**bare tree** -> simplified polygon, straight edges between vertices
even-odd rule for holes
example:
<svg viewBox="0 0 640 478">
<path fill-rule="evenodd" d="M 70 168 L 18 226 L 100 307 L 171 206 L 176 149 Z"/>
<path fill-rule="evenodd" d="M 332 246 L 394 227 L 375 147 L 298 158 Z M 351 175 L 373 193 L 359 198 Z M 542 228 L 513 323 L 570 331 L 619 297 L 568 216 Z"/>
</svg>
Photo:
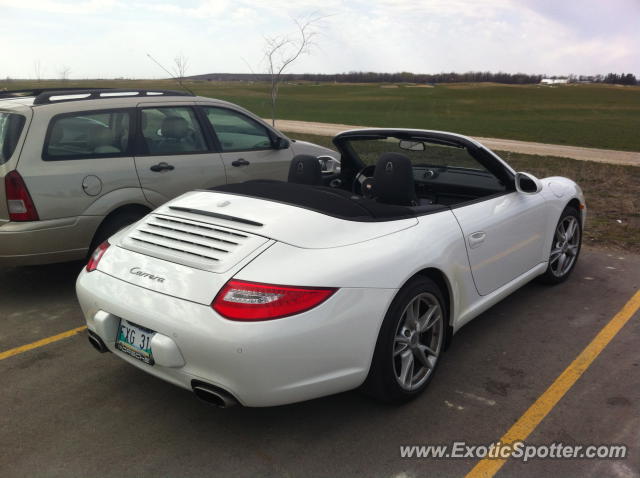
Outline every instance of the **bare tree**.
<svg viewBox="0 0 640 478">
<path fill-rule="evenodd" d="M 182 53 L 174 58 L 174 71 L 180 85 L 182 86 L 182 80 L 184 80 L 188 66 L 188 58 Z"/>
<path fill-rule="evenodd" d="M 40 60 L 35 60 L 34 63 L 34 72 L 35 78 L 37 82 L 41 82 L 42 78 L 42 74 L 43 68 Z"/>
<path fill-rule="evenodd" d="M 58 71 L 59 76 L 62 81 L 67 81 L 70 73 L 71 69 L 68 65 L 62 65 Z"/>
<path fill-rule="evenodd" d="M 267 65 L 267 71 L 270 81 L 270 92 L 272 121 L 272 125 L 275 126 L 276 113 L 276 106 L 279 90 L 283 75 L 288 67 L 304 54 L 309 54 L 316 38 L 319 33 L 318 30 L 319 22 L 325 18 L 314 13 L 308 16 L 294 20 L 297 30 L 296 35 L 284 36 L 265 37 L 265 58 Z"/>
<path fill-rule="evenodd" d="M 188 58 L 183 55 L 182 53 L 174 59 L 175 68 L 175 73 L 170 71 L 151 55 L 152 54 L 147 53 L 147 57 L 168 74 L 171 78 L 177 82 L 180 87 L 192 94 L 194 92 L 183 84 L 183 80 L 188 66 Z"/>
</svg>

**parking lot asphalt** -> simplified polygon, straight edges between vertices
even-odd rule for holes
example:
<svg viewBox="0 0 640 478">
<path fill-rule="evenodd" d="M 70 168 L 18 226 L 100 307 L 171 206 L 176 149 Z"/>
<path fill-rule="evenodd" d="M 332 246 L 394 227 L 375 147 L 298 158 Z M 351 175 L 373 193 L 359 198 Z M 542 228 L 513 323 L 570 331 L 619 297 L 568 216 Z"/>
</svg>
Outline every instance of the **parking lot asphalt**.
<svg viewBox="0 0 640 478">
<path fill-rule="evenodd" d="M 110 354 L 99 354 L 88 344 L 85 332 L 0 360 L 2 379 L 0 437 L 0 477 L 29 476 L 253 476 L 270 477 L 327 476 L 414 477 L 465 476 L 479 459 L 400 458 L 400 445 L 485 444 L 496 442 L 579 354 L 640 287 L 640 257 L 585 248 L 570 281 L 555 287 L 529 284 L 470 323 L 457 334 L 429 388 L 420 398 L 400 408 L 380 405 L 354 391 L 294 405 L 263 409 L 234 408 L 221 410 L 200 402 L 190 393 L 151 377 Z M 498 472 L 497 477 L 580 476 L 640 477 L 640 315 L 638 311 L 526 440 L 532 444 L 627 444 L 628 456 L 624 460 L 540 459 L 524 463 L 512 457 Z M 81 263 L 22 268 L 0 269 L 0 353 L 84 325 L 75 296 L 74 285 Z"/>
</svg>

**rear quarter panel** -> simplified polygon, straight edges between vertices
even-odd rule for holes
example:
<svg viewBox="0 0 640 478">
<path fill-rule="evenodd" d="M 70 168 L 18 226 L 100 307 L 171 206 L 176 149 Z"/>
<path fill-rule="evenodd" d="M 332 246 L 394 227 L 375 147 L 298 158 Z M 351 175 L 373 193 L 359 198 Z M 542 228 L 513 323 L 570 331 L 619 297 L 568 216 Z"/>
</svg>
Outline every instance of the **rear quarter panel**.
<svg viewBox="0 0 640 478">
<path fill-rule="evenodd" d="M 305 249 L 278 242 L 239 272 L 237 278 L 250 281 L 303 286 L 365 288 L 398 290 L 417 273 L 426 268 L 435 268 L 441 271 L 447 279 L 450 295 L 453 299 L 451 306 L 452 325 L 455 325 L 456 318 L 478 298 L 472 279 L 463 237 L 460 228 L 451 211 L 447 211 L 421 216 L 416 226 L 374 239 L 348 246 L 322 249 Z M 386 309 L 372 326 L 377 332 Z"/>
<path fill-rule="evenodd" d="M 11 157 L 4 163 L 0 165 L 0 225 L 9 221 L 9 216 L 7 206 L 4 181 L 5 175 L 16 168 L 23 148 L 28 136 L 30 137 L 29 132 L 32 116 L 32 112 L 30 108 L 11 109 L 0 106 L 0 112 L 5 112 L 23 115 L 26 119 L 26 120 L 17 144 L 16 148 Z"/>
<path fill-rule="evenodd" d="M 47 129 L 50 121 L 57 114 L 69 111 L 68 106 L 66 111 L 60 108 L 65 104 L 40 106 L 35 110 L 28 138 L 21 153 L 18 169 L 26 184 L 41 219 L 51 219 L 84 215 L 100 214 L 109 208 L 91 206 L 108 194 L 119 189 L 136 189 L 140 192 L 140 186 L 136 171 L 133 157 L 81 159 L 54 161 L 43 161 L 42 155 Z M 91 196 L 85 193 L 82 186 L 84 178 L 90 175 L 96 176 L 101 181 L 101 190 L 97 195 Z M 96 105 L 94 101 L 87 104 L 74 105 L 74 111 L 118 108 L 120 105 Z"/>
</svg>

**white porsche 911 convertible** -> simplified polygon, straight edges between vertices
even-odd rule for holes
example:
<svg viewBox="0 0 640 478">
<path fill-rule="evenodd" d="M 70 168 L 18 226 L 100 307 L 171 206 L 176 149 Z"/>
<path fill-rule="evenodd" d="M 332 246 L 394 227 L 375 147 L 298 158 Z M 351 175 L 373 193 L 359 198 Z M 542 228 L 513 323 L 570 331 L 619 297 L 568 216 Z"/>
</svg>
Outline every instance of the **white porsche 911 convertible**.
<svg viewBox="0 0 640 478">
<path fill-rule="evenodd" d="M 450 338 L 463 325 L 535 277 L 556 284 L 568 278 L 578 259 L 586 211 L 582 190 L 568 178 L 554 177 L 539 180 L 526 173 L 515 173 L 503 160 L 473 139 L 450 133 L 403 129 L 368 129 L 343 132 L 333 139 L 342 159 L 339 164 L 330 158 L 295 157 L 287 181 L 253 181 L 185 193 L 109 239 L 98 248 L 77 280 L 77 293 L 89 328 L 89 339 L 98 351 L 107 351 L 157 377 L 195 392 L 198 397 L 217 405 L 271 406 L 315 398 L 360 387 L 382 401 L 400 403 L 420 394 L 432 378 Z"/>
</svg>

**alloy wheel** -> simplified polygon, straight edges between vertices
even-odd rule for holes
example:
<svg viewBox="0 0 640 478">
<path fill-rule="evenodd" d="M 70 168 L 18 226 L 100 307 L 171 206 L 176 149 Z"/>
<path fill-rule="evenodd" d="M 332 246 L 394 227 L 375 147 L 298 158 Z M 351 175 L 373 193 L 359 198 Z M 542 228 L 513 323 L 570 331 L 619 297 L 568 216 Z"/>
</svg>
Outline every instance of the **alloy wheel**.
<svg viewBox="0 0 640 478">
<path fill-rule="evenodd" d="M 576 260 L 579 251 L 580 243 L 580 229 L 578 219 L 574 216 L 566 216 L 558 224 L 554 237 L 554 241 L 549 260 L 551 270 L 554 275 L 559 278 L 567 274 L 573 266 Z"/>
<path fill-rule="evenodd" d="M 420 388 L 427 380 L 433 371 L 440 355 L 443 343 L 444 329 L 442 308 L 436 297 L 432 293 L 423 292 L 413 298 L 403 311 L 394 337 L 393 360 L 394 371 L 397 382 L 405 391 L 410 391 Z"/>
</svg>

